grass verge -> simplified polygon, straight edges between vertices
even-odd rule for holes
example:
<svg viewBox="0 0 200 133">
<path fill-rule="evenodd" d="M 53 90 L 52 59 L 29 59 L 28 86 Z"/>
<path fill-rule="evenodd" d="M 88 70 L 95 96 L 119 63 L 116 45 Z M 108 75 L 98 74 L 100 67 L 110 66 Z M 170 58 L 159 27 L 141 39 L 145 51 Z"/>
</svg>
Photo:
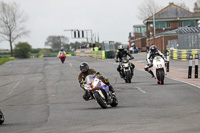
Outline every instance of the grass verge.
<svg viewBox="0 0 200 133">
<path fill-rule="evenodd" d="M 13 57 L 9 57 L 11 58 L 0 58 L 0 65 L 1 65 L 11 60 L 12 60 L 16 59 Z"/>
</svg>

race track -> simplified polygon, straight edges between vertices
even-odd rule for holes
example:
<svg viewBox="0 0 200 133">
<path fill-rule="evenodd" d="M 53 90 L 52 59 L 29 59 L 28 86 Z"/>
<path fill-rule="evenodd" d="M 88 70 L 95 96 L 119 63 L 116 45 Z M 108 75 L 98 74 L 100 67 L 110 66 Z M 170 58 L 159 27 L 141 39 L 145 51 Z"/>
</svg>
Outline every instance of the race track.
<svg viewBox="0 0 200 133">
<path fill-rule="evenodd" d="M 151 75 L 146 72 L 139 70 L 135 70 L 133 79 L 130 84 L 124 82 L 120 77 L 116 69 L 118 64 L 115 63 L 113 59 L 104 60 L 94 59 L 90 57 L 72 57 L 68 57 L 63 65 L 57 58 L 41 58 L 17 60 L 11 61 L 1 66 L 0 67 L 0 108 L 3 112 L 5 116 L 5 123 L 0 126 L 0 132 L 3 133 L 200 133 L 200 92 L 199 88 L 180 82 L 165 78 L 165 85 L 158 85 L 155 79 L 151 78 Z M 94 100 L 86 102 L 82 99 L 83 91 L 79 86 L 77 77 L 80 72 L 79 67 L 80 63 L 84 61 L 88 62 L 90 67 L 98 71 L 104 76 L 108 77 L 116 92 L 118 98 L 119 104 L 116 108 L 112 108 L 102 109 Z"/>
</svg>

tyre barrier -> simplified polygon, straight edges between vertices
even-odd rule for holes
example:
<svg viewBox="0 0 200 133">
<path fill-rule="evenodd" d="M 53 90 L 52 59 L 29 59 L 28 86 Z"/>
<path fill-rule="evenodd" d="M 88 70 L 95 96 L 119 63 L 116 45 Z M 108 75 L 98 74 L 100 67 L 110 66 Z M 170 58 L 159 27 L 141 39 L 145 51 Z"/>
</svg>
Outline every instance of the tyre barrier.
<svg viewBox="0 0 200 133">
<path fill-rule="evenodd" d="M 175 49 L 173 51 L 173 58 L 171 59 L 176 59 L 174 60 L 178 59 L 178 51 L 179 50 Z"/>
<path fill-rule="evenodd" d="M 169 58 L 172 59 L 176 60 L 177 59 L 181 59 L 183 61 L 189 60 L 189 56 L 192 55 L 193 62 L 195 60 L 195 56 L 197 53 L 200 57 L 200 50 L 195 49 L 189 50 L 184 50 L 186 49 L 182 50 L 175 49 L 173 50 L 168 50 L 169 52 Z"/>
</svg>

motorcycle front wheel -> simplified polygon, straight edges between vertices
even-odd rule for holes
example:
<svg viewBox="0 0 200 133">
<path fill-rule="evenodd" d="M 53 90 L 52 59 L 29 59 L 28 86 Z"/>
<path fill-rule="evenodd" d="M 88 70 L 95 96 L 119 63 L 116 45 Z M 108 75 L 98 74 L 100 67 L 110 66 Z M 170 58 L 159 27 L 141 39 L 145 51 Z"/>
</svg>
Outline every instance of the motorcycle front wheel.
<svg viewBox="0 0 200 133">
<path fill-rule="evenodd" d="M 158 69 L 160 70 L 157 70 L 157 77 L 159 81 L 159 82 L 156 83 L 161 84 L 163 85 L 164 83 L 164 71 L 162 69 Z"/>
<path fill-rule="evenodd" d="M 131 72 L 130 71 L 126 71 L 125 77 L 126 76 L 125 82 L 127 83 L 131 83 Z"/>
<path fill-rule="evenodd" d="M 1 110 L 0 111 L 0 124 L 1 126 L 4 122 L 4 116 Z"/>
<path fill-rule="evenodd" d="M 64 63 L 65 59 L 63 58 L 61 58 L 61 62 Z"/>
<path fill-rule="evenodd" d="M 100 96 L 98 92 L 95 92 L 94 95 L 97 102 L 103 109 L 106 109 L 107 108 L 107 104 L 105 100 L 106 99 L 104 99 Z"/>
</svg>

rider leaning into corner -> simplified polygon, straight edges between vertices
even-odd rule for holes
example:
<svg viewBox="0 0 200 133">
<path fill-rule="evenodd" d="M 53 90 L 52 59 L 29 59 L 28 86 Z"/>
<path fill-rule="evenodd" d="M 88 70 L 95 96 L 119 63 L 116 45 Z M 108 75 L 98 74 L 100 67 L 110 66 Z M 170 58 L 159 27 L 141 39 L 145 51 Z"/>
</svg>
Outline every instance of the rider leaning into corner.
<svg viewBox="0 0 200 133">
<path fill-rule="evenodd" d="M 152 76 L 153 79 L 155 77 L 153 73 L 150 69 L 153 65 L 153 60 L 156 55 L 160 56 L 165 60 L 163 61 L 167 61 L 164 55 L 158 50 L 157 51 L 157 47 L 153 44 L 152 45 L 149 49 L 148 54 L 147 52 L 147 57 L 146 61 L 147 59 L 147 64 L 144 69 L 145 69 L 145 71 L 149 72 Z"/>
<path fill-rule="evenodd" d="M 109 90 L 111 91 L 114 96 L 115 94 L 115 93 L 114 89 L 109 82 L 109 80 L 105 77 L 104 77 L 97 72 L 93 69 L 89 69 L 89 66 L 87 62 L 82 62 L 80 65 L 80 69 L 81 73 L 79 74 L 78 78 L 80 85 L 80 86 L 85 92 L 83 96 L 83 99 L 87 101 L 89 100 L 90 96 L 87 90 L 84 89 L 84 85 L 83 84 L 85 80 L 86 77 L 91 74 L 97 74 L 104 84 L 108 85 L 109 86 Z"/>
<path fill-rule="evenodd" d="M 118 62 L 118 58 L 119 58 L 119 62 L 121 62 L 123 57 L 125 57 L 129 56 L 130 57 L 129 60 L 134 59 L 134 58 L 129 52 L 124 49 L 123 45 L 120 45 L 118 48 L 118 52 L 117 52 L 115 57 L 115 61 Z M 133 73 L 135 66 L 132 62 L 131 64 L 131 75 L 133 75 Z M 121 63 L 120 63 L 117 68 L 117 70 L 120 74 L 121 78 L 122 76 L 120 72 L 120 69 Z"/>
<path fill-rule="evenodd" d="M 58 54 L 60 58 L 60 55 L 66 55 L 66 53 L 62 47 Z"/>
</svg>

